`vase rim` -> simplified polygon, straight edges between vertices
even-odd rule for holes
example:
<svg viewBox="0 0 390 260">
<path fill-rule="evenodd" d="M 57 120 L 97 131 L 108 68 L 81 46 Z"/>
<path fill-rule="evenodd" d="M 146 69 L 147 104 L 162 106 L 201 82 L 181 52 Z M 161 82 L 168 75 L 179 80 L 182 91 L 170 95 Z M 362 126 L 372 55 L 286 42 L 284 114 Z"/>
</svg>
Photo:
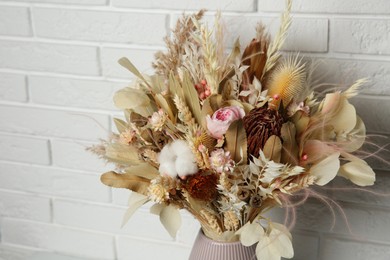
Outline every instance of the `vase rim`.
<svg viewBox="0 0 390 260">
<path fill-rule="evenodd" d="M 239 241 L 229 241 L 231 242 L 227 241 L 222 241 L 214 240 L 206 236 L 202 228 L 200 228 L 199 233 L 202 238 L 203 239 L 208 241 L 212 243 L 221 244 L 229 244 L 233 245 L 237 244 L 241 244 L 242 243 L 238 240 Z"/>
</svg>

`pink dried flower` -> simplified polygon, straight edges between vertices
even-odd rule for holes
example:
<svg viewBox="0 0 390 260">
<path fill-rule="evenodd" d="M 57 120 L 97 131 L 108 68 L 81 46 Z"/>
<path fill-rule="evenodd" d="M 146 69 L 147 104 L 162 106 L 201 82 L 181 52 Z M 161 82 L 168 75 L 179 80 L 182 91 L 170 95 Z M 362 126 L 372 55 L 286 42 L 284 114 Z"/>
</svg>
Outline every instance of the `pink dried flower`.
<svg viewBox="0 0 390 260">
<path fill-rule="evenodd" d="M 149 122 L 153 130 L 157 131 L 161 131 L 161 130 L 165 123 L 167 119 L 167 116 L 162 109 L 159 109 L 158 112 L 154 112 L 149 120 Z"/>
<path fill-rule="evenodd" d="M 221 147 L 220 149 L 214 150 L 210 155 L 210 165 L 212 169 L 219 173 L 226 172 L 231 170 L 233 166 L 233 161 L 230 157 L 230 152 L 225 152 Z"/>
<path fill-rule="evenodd" d="M 241 107 L 237 106 L 228 106 L 230 107 L 226 107 L 218 109 L 211 117 L 209 115 L 206 117 L 207 127 L 211 136 L 217 139 L 221 139 L 228 129 L 230 125 L 232 122 L 242 118 L 246 115 L 244 111 Z"/>
</svg>

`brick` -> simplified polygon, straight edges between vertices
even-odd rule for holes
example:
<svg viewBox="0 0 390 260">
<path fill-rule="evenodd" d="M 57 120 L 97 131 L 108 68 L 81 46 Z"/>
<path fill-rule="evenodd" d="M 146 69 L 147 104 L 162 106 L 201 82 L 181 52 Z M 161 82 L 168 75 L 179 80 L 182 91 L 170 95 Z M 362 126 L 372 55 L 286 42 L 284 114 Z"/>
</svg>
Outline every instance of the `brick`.
<svg viewBox="0 0 390 260">
<path fill-rule="evenodd" d="M 0 6 L 0 35 L 25 36 L 31 36 L 32 32 L 29 19 L 29 9 L 24 7 L 22 7 Z M 14 18 L 17 17 L 17 19 Z"/>
<path fill-rule="evenodd" d="M 68 168 L 93 172 L 99 174 L 105 171 L 113 170 L 114 166 L 106 164 L 103 160 L 98 158 L 98 156 L 85 149 L 88 147 L 92 147 L 93 143 L 82 142 L 78 142 L 59 140 L 52 140 L 52 148 L 53 164 L 64 168 Z"/>
<path fill-rule="evenodd" d="M 356 203 L 361 204 L 373 205 L 381 207 L 386 207 L 390 209 L 390 203 L 389 199 L 388 188 L 390 184 L 390 179 L 389 172 L 377 171 L 376 174 L 376 181 L 374 186 L 370 187 L 359 187 L 353 184 L 349 180 L 342 178 L 338 178 L 335 180 L 334 187 L 336 190 L 333 196 L 336 200 L 344 202 L 352 202 Z"/>
<path fill-rule="evenodd" d="M 328 48 L 328 20 L 321 18 L 310 19 L 308 18 L 293 18 L 285 43 L 282 49 L 288 51 L 315 52 L 326 52 Z M 223 15 L 222 20 L 225 28 L 227 28 L 226 41 L 228 47 L 232 47 L 232 46 L 238 36 L 243 47 L 250 43 L 250 42 L 256 35 L 255 27 L 261 21 L 266 27 L 268 32 L 274 37 L 278 30 L 280 25 L 280 17 L 263 17 L 259 15 L 252 15 L 248 16 L 242 15 Z M 212 15 L 205 18 L 210 26 L 213 24 L 215 19 Z"/>
<path fill-rule="evenodd" d="M 130 191 L 126 189 L 112 189 L 111 191 L 112 193 L 113 203 L 117 205 L 124 206 L 128 205 L 127 204 L 130 193 Z"/>
<path fill-rule="evenodd" d="M 134 43 L 147 44 L 163 44 L 163 38 L 166 34 L 166 22 L 167 16 L 163 14 L 132 13 L 126 12 L 90 11 L 72 10 L 48 8 L 34 8 L 33 13 L 35 21 L 36 34 L 41 37 L 77 40 L 83 40 L 105 42 Z"/>
<path fill-rule="evenodd" d="M 113 103 L 112 97 L 116 91 L 125 86 L 125 83 L 119 83 L 102 80 L 93 80 L 75 79 L 55 77 L 39 76 L 30 76 L 28 81 L 31 94 L 31 98 L 32 102 L 59 106 L 88 108 L 112 110 L 116 109 Z"/>
<path fill-rule="evenodd" d="M 368 19 L 337 19 L 331 22 L 330 37 L 330 49 L 335 52 L 346 53 L 372 54 L 385 55 L 389 55 L 390 53 L 389 43 L 390 39 L 390 20 Z"/>
<path fill-rule="evenodd" d="M 312 13 L 339 13 L 362 14 L 388 14 L 390 11 L 390 7 L 387 0 L 374 0 L 370 1 L 362 0 L 348 0 L 344 1 L 334 0 L 321 1 L 305 0 L 294 0 L 292 8 L 293 12 Z M 279 12 L 285 9 L 285 1 L 281 0 L 258 0 L 258 11 L 275 11 Z"/>
<path fill-rule="evenodd" d="M 31 196 L 31 194 L 21 194 L 8 192 L 4 191 L 0 191 L 0 215 L 3 217 L 9 217 L 49 222 L 51 221 L 50 199 L 37 196 Z"/>
<path fill-rule="evenodd" d="M 366 127 L 369 132 L 373 132 L 386 134 L 390 134 L 390 121 L 387 119 L 389 118 L 390 104 L 389 100 L 385 99 L 379 99 L 376 97 L 372 97 L 366 96 L 368 97 L 356 97 L 351 100 L 351 103 L 355 105 L 358 115 L 362 118 L 365 123 Z"/>
<path fill-rule="evenodd" d="M 357 80 L 363 78 L 368 78 L 369 81 L 361 88 L 361 93 L 373 95 L 385 95 L 390 96 L 390 89 L 388 86 L 388 82 L 390 82 L 390 62 L 382 61 L 337 59 L 322 59 L 312 58 L 318 64 L 318 68 L 314 72 L 314 79 L 321 79 L 320 83 L 325 83 L 336 84 L 345 87 L 349 87 Z"/>
<path fill-rule="evenodd" d="M 18 74 L 4 73 L 0 73 L 0 100 L 4 100 L 15 101 L 23 102 L 27 101 L 28 96 L 27 93 L 26 78 L 24 75 Z"/>
<path fill-rule="evenodd" d="M 5 189 L 28 192 L 45 195 L 86 200 L 91 201 L 108 202 L 110 198 L 109 188 L 100 183 L 100 178 L 95 175 L 86 174 L 78 171 L 63 170 L 52 167 L 43 167 L 2 163 L 0 163 L 0 175 L 1 177 L 0 188 Z"/>
<path fill-rule="evenodd" d="M 2 242 L 40 248 L 51 250 L 61 253 L 77 255 L 81 257 L 97 259 L 114 259 L 114 245 L 112 236 L 94 233 L 81 230 L 73 229 L 57 225 L 28 221 L 4 218 L 2 221 Z"/>
<path fill-rule="evenodd" d="M 156 50 L 130 49 L 128 48 L 121 48 L 103 47 L 101 54 L 103 75 L 107 77 L 114 78 L 124 78 L 129 79 L 134 78 L 133 74 L 118 64 L 118 60 L 123 57 L 127 57 L 136 67 L 141 73 L 149 74 L 150 75 L 154 73 L 154 71 L 152 68 L 152 63 L 154 60 L 154 54 L 158 51 Z"/>
<path fill-rule="evenodd" d="M 350 259 L 363 260 L 367 259 L 384 260 L 388 260 L 390 253 L 390 248 L 388 244 L 380 244 L 368 243 L 364 241 L 357 240 L 357 241 L 339 238 L 337 237 L 326 237 L 321 244 L 320 257 L 321 260 L 332 259 Z"/>
<path fill-rule="evenodd" d="M 12 0 L 15 2 L 20 2 L 39 3 L 58 4 L 63 4 L 82 5 L 87 5 L 91 6 L 96 5 L 105 5 L 107 4 L 107 0 Z M 0 0 L 0 2 L 5 2 L 9 0 L 7 0 Z"/>
<path fill-rule="evenodd" d="M 80 46 L 69 44 L 46 43 L 38 42 L 2 40 L 0 43 L 0 67 L 5 68 L 26 70 L 74 74 L 79 75 L 99 75 L 97 52 L 97 48 L 89 46 Z"/>
<path fill-rule="evenodd" d="M 138 210 L 131 218 L 127 224 L 122 229 L 121 226 L 123 217 L 127 209 L 123 207 L 114 207 L 110 205 L 104 206 L 64 200 L 54 200 L 54 221 L 59 224 L 86 229 L 96 230 L 105 232 L 132 236 L 147 239 L 147 238 L 165 241 L 171 241 L 173 240 L 159 221 L 159 217 L 148 212 L 143 209 Z M 77 215 L 73 213 L 77 211 Z"/>
<path fill-rule="evenodd" d="M 130 255 L 134 259 L 188 259 L 190 253 L 191 247 L 184 247 L 177 244 L 171 243 L 154 242 L 150 241 L 145 241 L 123 236 L 117 236 L 117 246 L 118 260 L 128 260 Z"/>
<path fill-rule="evenodd" d="M 191 1 L 171 0 L 159 1 L 148 0 L 142 1 L 134 1 L 118 0 L 114 0 L 113 3 L 114 6 L 122 7 L 137 8 L 153 9 L 160 8 L 164 9 L 187 10 L 197 10 L 202 9 L 213 10 L 232 11 L 247 12 L 251 12 L 255 11 L 255 4 L 253 0 L 243 0 L 239 1 L 229 0 L 219 0 L 209 1 L 205 0 Z"/>
<path fill-rule="evenodd" d="M 42 139 L 9 135 L 0 135 L 0 147 L 2 148 L 0 151 L 0 159 L 3 160 L 17 161 L 21 162 L 41 164 L 46 165 L 50 164 L 50 160 L 49 147 L 48 140 Z"/>
<path fill-rule="evenodd" d="M 8 245 L 0 244 L 0 260 L 25 260 L 39 252 L 43 251 L 44 250 L 21 247 L 13 245 Z"/>
<path fill-rule="evenodd" d="M 106 137 L 109 126 L 109 117 L 106 115 L 80 112 L 56 110 L 28 107 L 8 106 L 0 106 L 0 120 L 2 123 L 0 126 L 0 131 L 29 134 L 34 135 L 39 135 L 91 140 L 96 140 L 101 137 Z"/>
<path fill-rule="evenodd" d="M 200 229 L 200 226 L 199 221 L 194 218 L 191 214 L 186 211 L 182 210 L 181 212 L 182 218 L 182 225 L 178 232 L 177 237 L 177 241 L 182 244 L 187 246 L 192 247 L 193 244 Z"/>
</svg>

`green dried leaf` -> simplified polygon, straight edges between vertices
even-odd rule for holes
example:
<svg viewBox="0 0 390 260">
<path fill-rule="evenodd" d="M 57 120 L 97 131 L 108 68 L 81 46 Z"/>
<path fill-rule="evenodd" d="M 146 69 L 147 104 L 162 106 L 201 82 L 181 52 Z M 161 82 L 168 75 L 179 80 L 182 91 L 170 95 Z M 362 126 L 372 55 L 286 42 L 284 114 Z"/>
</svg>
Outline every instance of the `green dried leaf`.
<svg viewBox="0 0 390 260">
<path fill-rule="evenodd" d="M 157 103 L 161 108 L 168 116 L 171 121 L 174 122 L 175 122 L 175 118 L 172 107 L 173 108 L 175 106 L 172 106 L 169 104 L 164 96 L 160 94 L 157 94 L 155 97 Z"/>
<path fill-rule="evenodd" d="M 116 92 L 113 98 L 115 104 L 118 108 L 123 109 L 134 109 L 140 107 L 148 107 L 150 103 L 150 100 L 148 96 L 145 92 L 141 90 L 128 87 L 126 87 Z"/>
<path fill-rule="evenodd" d="M 134 192 L 133 191 L 129 198 L 128 203 L 128 208 L 123 218 L 122 224 L 122 228 L 124 226 L 135 212 L 136 210 L 149 201 L 148 197 L 142 194 L 141 194 Z"/>
<path fill-rule="evenodd" d="M 124 57 L 123 57 L 117 61 L 122 66 L 127 69 L 137 77 L 144 81 L 150 88 L 150 86 L 148 82 L 147 82 L 143 76 L 138 70 L 131 62 L 128 58 Z"/>
<path fill-rule="evenodd" d="M 144 195 L 147 195 L 147 191 L 150 181 L 149 179 L 129 174 L 119 174 L 115 172 L 111 171 L 106 173 L 102 174 L 101 178 L 101 182 L 106 185 L 111 187 L 118 188 L 123 188 L 131 190 Z"/>
<path fill-rule="evenodd" d="M 113 120 L 119 133 L 121 133 L 125 131 L 127 127 L 127 123 L 124 121 L 120 119 L 116 118 L 113 119 Z"/>
<path fill-rule="evenodd" d="M 161 210 L 160 215 L 160 220 L 163 225 L 171 236 L 174 238 L 176 237 L 176 234 L 179 229 L 181 225 L 181 217 L 178 209 L 171 205 L 167 206 Z"/>
<path fill-rule="evenodd" d="M 247 162 L 247 139 L 245 130 L 243 126 L 243 122 L 240 118 L 239 120 L 234 121 L 229 127 L 225 135 L 226 143 L 226 150 L 230 151 L 231 158 L 236 162 L 241 162 L 242 164 L 246 164 Z"/>
</svg>

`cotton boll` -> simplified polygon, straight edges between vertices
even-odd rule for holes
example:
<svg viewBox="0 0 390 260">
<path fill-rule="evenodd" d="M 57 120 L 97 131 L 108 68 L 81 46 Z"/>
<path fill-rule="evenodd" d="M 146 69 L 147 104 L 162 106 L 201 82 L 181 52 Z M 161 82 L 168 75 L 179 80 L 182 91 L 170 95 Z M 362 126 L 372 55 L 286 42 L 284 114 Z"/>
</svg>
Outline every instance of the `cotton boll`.
<svg viewBox="0 0 390 260">
<path fill-rule="evenodd" d="M 181 156 L 185 154 L 191 154 L 192 156 L 192 152 L 190 148 L 186 142 L 182 140 L 175 140 L 175 141 L 171 143 L 170 148 L 172 152 L 178 156 Z"/>
<path fill-rule="evenodd" d="M 179 156 L 176 161 L 175 163 L 175 167 L 177 174 L 181 177 L 182 177 L 194 174 L 198 172 L 198 168 L 197 165 L 192 159 L 188 160 L 189 159 L 181 156 Z"/>
<path fill-rule="evenodd" d="M 157 158 L 159 163 L 161 164 L 162 163 L 171 161 L 175 161 L 176 157 L 176 155 L 171 147 L 171 144 L 168 144 L 164 146 Z"/>
<path fill-rule="evenodd" d="M 176 170 L 175 163 L 175 161 L 167 161 L 165 162 L 160 164 L 159 169 L 160 174 L 163 175 L 167 175 L 173 178 L 176 178 L 178 174 Z"/>
</svg>

